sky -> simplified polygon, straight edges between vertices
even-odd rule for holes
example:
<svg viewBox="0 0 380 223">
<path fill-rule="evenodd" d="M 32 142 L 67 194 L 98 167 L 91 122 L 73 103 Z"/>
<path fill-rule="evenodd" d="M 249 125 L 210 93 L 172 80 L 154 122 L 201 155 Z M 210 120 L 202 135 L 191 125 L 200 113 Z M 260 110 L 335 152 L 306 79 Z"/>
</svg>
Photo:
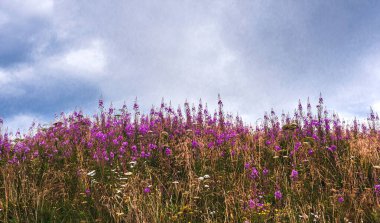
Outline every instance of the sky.
<svg viewBox="0 0 380 223">
<path fill-rule="evenodd" d="M 380 112 L 380 12 L 380 1 L 236 1 L 232 0 L 202 1 L 148 1 L 64 0 L 0 0 L 0 116 L 4 121 L 4 128 L 25 130 L 34 121 L 40 123 L 50 123 L 62 112 L 69 112 L 80 109 L 89 114 L 96 112 L 99 97 L 104 99 L 106 105 L 112 103 L 118 108 L 125 102 L 130 108 L 136 97 L 142 111 L 147 111 L 152 105 L 159 106 L 162 98 L 175 107 L 187 100 L 196 104 L 200 98 L 212 108 L 216 107 L 218 93 L 222 97 L 225 111 L 241 115 L 247 123 L 254 123 L 267 111 L 274 109 L 277 113 L 292 112 L 300 99 L 304 106 L 309 96 L 312 105 L 316 105 L 319 94 L 322 93 L 327 109 L 349 119 L 354 117 L 365 118 L 372 107 L 376 112 Z"/>
</svg>

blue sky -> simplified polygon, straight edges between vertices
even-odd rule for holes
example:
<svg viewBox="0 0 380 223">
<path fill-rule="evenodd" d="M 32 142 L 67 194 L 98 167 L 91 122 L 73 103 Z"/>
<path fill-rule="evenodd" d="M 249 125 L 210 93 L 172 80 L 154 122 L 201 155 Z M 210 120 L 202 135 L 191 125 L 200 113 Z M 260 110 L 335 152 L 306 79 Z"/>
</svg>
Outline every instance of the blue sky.
<svg viewBox="0 0 380 223">
<path fill-rule="evenodd" d="M 201 98 L 212 108 L 216 106 L 218 92 L 222 97 L 227 111 L 241 114 L 246 121 L 254 123 L 267 110 L 292 112 L 300 99 L 304 104 L 309 96 L 314 106 L 321 91 L 328 109 L 337 112 L 347 119 L 354 117 L 365 118 L 371 105 L 375 111 L 380 112 L 380 15 L 380 1 L 206 1 L 115 1 L 53 0 L 1 0 L 0 6 L 0 116 L 11 129 L 24 129 L 34 121 L 48 123 L 54 120 L 55 114 L 81 109 L 89 113 L 95 112 L 98 98 L 103 97 L 106 103 L 119 106 L 125 101 L 130 107 L 136 96 L 143 110 L 159 104 L 162 98 L 176 106 L 183 103 L 185 99 L 195 103 Z"/>
</svg>

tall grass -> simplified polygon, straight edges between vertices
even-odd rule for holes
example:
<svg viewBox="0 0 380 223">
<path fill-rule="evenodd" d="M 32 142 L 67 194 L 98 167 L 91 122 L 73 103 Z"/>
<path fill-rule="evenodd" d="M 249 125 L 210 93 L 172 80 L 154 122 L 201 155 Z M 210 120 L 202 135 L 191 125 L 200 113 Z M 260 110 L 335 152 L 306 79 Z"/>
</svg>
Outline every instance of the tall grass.
<svg viewBox="0 0 380 223">
<path fill-rule="evenodd" d="M 273 111 L 265 115 L 262 124 L 248 127 L 241 119 L 223 111 L 223 104 L 219 98 L 219 109 L 213 114 L 200 102 L 197 108 L 186 102 L 183 109 L 174 109 L 163 102 L 159 108 L 152 108 L 150 114 L 141 114 L 136 103 L 130 113 L 125 105 L 117 111 L 112 107 L 105 109 L 102 101 L 98 101 L 100 112 L 89 118 L 78 111 L 68 115 L 62 114 L 59 120 L 47 128 L 36 127 L 36 133 L 22 136 L 18 133 L 12 137 L 5 131 L 0 137 L 0 219 L 4 222 L 246 222 L 380 222 L 380 160 L 379 156 L 380 144 L 379 117 L 371 110 L 367 123 L 360 123 L 355 119 L 350 125 L 340 120 L 337 114 L 327 114 L 321 97 L 314 116 L 309 102 L 305 111 L 300 103 L 292 116 L 283 114 L 278 117 Z"/>
</svg>

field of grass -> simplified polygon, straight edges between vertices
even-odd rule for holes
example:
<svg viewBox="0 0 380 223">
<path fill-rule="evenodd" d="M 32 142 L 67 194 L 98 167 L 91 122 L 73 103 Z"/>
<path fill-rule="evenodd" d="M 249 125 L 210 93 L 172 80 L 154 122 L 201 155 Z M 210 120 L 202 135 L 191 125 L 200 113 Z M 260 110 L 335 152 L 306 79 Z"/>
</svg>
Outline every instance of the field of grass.
<svg viewBox="0 0 380 223">
<path fill-rule="evenodd" d="M 247 126 L 241 119 L 224 112 L 222 103 L 219 98 L 219 109 L 211 114 L 201 102 L 196 107 L 185 103 L 182 110 L 163 103 L 157 108 L 152 108 L 149 114 L 141 114 L 136 103 L 130 112 L 125 106 L 120 109 L 104 108 L 103 102 L 99 100 L 99 113 L 91 116 L 76 112 L 61 115 L 58 121 L 48 127 L 34 126 L 34 133 L 22 136 L 18 133 L 11 137 L 4 129 L 0 136 L 0 222 L 7 222 L 232 222 L 380 222 L 380 125 L 378 115 L 371 111 L 366 123 L 354 120 L 349 123 L 344 122 L 335 114 L 327 114 L 321 97 L 315 110 L 309 103 L 303 108 L 301 103 L 292 115 L 277 115 L 273 112 L 266 114 L 258 126 Z"/>
</svg>

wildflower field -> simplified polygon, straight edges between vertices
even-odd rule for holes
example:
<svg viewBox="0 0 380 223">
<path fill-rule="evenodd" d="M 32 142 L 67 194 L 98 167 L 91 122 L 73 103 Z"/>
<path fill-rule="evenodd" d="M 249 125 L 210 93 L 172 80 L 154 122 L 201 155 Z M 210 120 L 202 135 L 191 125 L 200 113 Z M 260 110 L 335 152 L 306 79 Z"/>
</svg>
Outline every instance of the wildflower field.
<svg viewBox="0 0 380 223">
<path fill-rule="evenodd" d="M 152 108 L 149 114 L 141 114 L 137 102 L 130 111 L 124 106 L 120 109 L 104 107 L 103 101 L 99 100 L 99 112 L 93 116 L 88 116 L 79 111 L 61 115 L 56 122 L 49 126 L 32 126 L 31 133 L 23 135 L 19 133 L 12 135 L 3 129 L 0 136 L 0 222 L 7 222 L 233 222 L 380 222 L 380 125 L 378 116 L 372 110 L 364 123 L 354 120 L 344 122 L 335 114 L 328 114 L 321 98 L 314 110 L 308 101 L 304 109 L 300 103 L 292 115 L 268 113 L 254 126 L 248 126 L 241 119 L 223 111 L 223 104 L 219 98 L 219 109 L 210 113 L 205 105 L 192 106 L 187 103 L 177 109 L 163 102 L 158 108 Z"/>
</svg>

